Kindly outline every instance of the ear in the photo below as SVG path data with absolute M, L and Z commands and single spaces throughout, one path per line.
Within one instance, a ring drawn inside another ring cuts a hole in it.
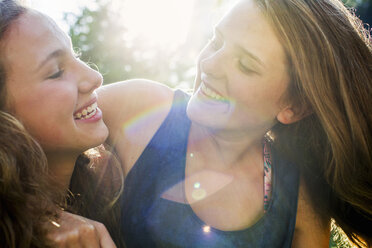
M 298 112 L 294 110 L 291 106 L 288 106 L 283 109 L 277 114 L 277 119 L 280 123 L 285 124 L 291 124 L 300 120 L 304 117 L 306 116 L 306 115 L 299 113 L 295 113 Z

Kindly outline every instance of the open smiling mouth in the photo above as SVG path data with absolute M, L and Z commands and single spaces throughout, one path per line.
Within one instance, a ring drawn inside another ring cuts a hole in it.
M 78 112 L 79 113 L 74 114 L 74 119 L 77 120 L 87 119 L 90 118 L 96 114 L 97 110 L 97 102 L 94 102 L 93 104 L 85 108 Z
M 200 87 L 201 90 L 203 94 L 209 98 L 219 101 L 228 101 L 228 99 L 224 97 L 212 89 L 208 87 L 203 83 L 202 83 Z

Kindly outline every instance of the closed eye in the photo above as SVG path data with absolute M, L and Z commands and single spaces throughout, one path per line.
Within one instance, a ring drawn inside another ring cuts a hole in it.
M 247 67 L 247 66 L 243 64 L 241 60 L 239 60 L 239 65 L 238 65 L 240 70 L 245 73 L 256 73 L 258 72 L 254 70 L 250 67 Z
M 59 69 L 58 72 L 57 72 L 52 75 L 47 78 L 49 79 L 56 79 L 62 76 L 64 72 L 64 70 L 63 69 Z

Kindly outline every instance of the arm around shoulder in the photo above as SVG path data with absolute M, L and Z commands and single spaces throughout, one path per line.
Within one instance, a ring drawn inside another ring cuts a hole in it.
M 98 98 L 98 105 L 103 113 L 103 119 L 109 130 L 109 137 L 107 142 L 115 148 L 123 167 L 125 175 L 127 174 L 163 121 L 166 117 L 172 105 L 174 91 L 170 88 L 162 84 L 152 81 L 141 79 L 135 79 L 102 86 L 97 90 Z
M 114 117 L 119 115 L 125 117 L 142 110 L 157 103 L 162 103 L 164 104 L 172 100 L 173 92 L 171 88 L 157 82 L 143 79 L 133 79 L 130 80 L 108 84 L 97 89 L 98 98 L 98 102 L 101 109 L 106 116 L 104 115 L 105 121 L 110 121 L 111 113 L 115 113 Z
M 134 79 L 131 80 L 114 83 L 100 87 L 97 91 L 98 97 L 98 106 L 102 111 L 104 120 L 110 131 L 110 136 L 114 135 L 118 129 L 122 128 L 125 123 L 134 119 L 145 112 L 157 107 L 162 106 L 166 113 L 168 107 L 170 108 L 174 93 L 172 89 L 162 84 L 153 81 L 142 79 Z

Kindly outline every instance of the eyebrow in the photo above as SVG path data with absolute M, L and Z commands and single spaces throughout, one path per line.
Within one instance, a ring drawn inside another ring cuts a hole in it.
M 64 53 L 65 55 L 65 51 L 61 49 L 58 49 L 54 51 L 47 56 L 37 67 L 35 71 L 39 71 L 47 62 L 55 58 L 62 56 Z
M 262 61 L 255 55 L 249 51 L 247 50 L 243 47 L 241 45 L 235 44 L 235 45 L 239 50 L 241 52 L 246 56 L 253 60 L 253 61 L 258 62 L 256 63 L 262 67 L 264 67 L 264 65 Z M 221 30 L 216 26 L 214 29 L 215 34 L 219 36 L 224 37 L 224 36 Z

